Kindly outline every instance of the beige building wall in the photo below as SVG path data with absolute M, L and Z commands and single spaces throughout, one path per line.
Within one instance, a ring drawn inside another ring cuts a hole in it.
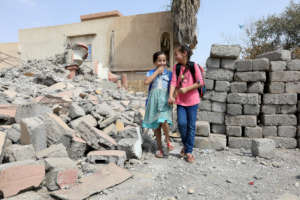
M 20 63 L 19 56 L 20 58 L 19 49 L 19 44 L 17 43 L 0 43 L 0 68 L 7 67 L 13 67 L 19 65 Z

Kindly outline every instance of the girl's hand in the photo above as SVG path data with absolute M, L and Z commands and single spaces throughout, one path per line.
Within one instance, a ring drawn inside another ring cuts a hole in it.
M 173 105 L 175 101 L 174 97 L 169 97 L 168 102 L 171 106 L 172 103 Z
M 183 94 L 187 93 L 188 89 L 187 91 L 187 88 L 180 88 L 178 91 L 178 93 Z
M 164 71 L 164 66 L 159 66 L 161 67 L 158 67 L 156 71 L 159 73 L 157 74 L 162 74 Z

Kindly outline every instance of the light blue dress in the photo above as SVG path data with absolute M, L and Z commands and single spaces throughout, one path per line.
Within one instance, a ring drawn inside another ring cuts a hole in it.
M 146 110 L 144 119 L 143 124 L 142 124 L 144 128 L 157 129 L 161 123 L 167 122 L 168 124 L 172 125 L 172 107 L 168 104 L 169 92 L 169 88 L 172 77 L 172 72 L 169 71 L 165 69 L 163 73 L 162 74 L 157 76 L 149 86 L 148 97 L 146 105 Z M 157 69 L 153 69 L 148 72 L 146 76 L 148 77 L 152 75 L 155 71 Z

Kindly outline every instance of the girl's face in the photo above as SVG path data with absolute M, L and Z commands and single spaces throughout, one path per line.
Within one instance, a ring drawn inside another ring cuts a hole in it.
M 187 55 L 186 51 L 185 53 L 183 53 L 177 48 L 176 50 L 175 48 L 174 54 L 175 60 L 179 63 L 183 64 L 185 62 Z
M 167 64 L 167 62 L 166 55 L 162 54 L 161 55 L 160 54 L 154 64 L 159 67 L 162 66 L 166 66 Z

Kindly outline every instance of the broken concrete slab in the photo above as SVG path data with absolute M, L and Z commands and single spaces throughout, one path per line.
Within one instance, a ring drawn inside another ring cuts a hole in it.
M 52 191 L 62 189 L 66 189 L 76 184 L 76 183 L 78 179 L 78 170 L 75 168 L 57 168 L 59 169 L 54 169 L 50 171 L 46 174 L 46 185 L 48 189 L 48 190 Z
M 125 151 L 113 150 L 106 150 L 104 151 L 92 151 L 87 154 L 87 159 L 88 157 L 89 162 L 94 163 L 114 163 L 121 167 L 124 167 L 124 163 L 126 160 L 126 153 Z
M 210 123 L 206 121 L 197 121 L 196 124 L 196 135 L 198 136 L 209 137 L 210 131 Z
M 32 103 L 33 104 L 28 104 L 20 105 L 18 106 L 16 111 L 15 120 L 18 123 L 20 123 L 21 120 L 27 118 L 38 117 L 36 116 L 42 115 L 47 113 L 51 113 L 52 111 L 49 107 L 44 104 Z
M 99 122 L 101 121 L 98 122 L 99 126 L 101 129 L 105 128 L 111 124 L 116 122 L 116 121 L 120 118 L 116 115 L 113 116 L 108 118 L 103 121 Z
M 272 158 L 273 156 L 274 151 L 276 147 L 275 141 L 271 139 L 266 138 L 263 138 L 259 139 L 254 139 L 252 140 L 252 144 L 251 149 L 252 155 L 256 157 L 256 156 L 264 158 Z
M 217 134 L 212 134 L 208 137 L 195 137 L 195 148 L 204 149 L 211 149 L 215 150 L 220 151 L 224 150 L 226 147 L 226 137 L 225 135 Z
M 51 145 L 51 146 L 36 153 L 38 159 L 42 159 L 54 157 L 68 157 L 68 154 L 64 145 L 62 144 L 55 144 Z
M 79 106 L 78 104 L 74 103 L 72 103 L 69 107 L 69 115 L 71 119 L 73 119 L 84 116 L 85 114 L 85 113 L 84 109 Z
M 18 143 L 21 137 L 21 133 L 20 126 L 19 124 L 14 124 L 13 127 L 10 128 L 6 131 L 7 133 L 8 138 L 14 143 Z
M 7 200 L 48 200 L 36 192 L 32 191 L 27 191 L 29 192 L 22 193 L 16 196 L 8 198 L 5 199 Z
M 75 136 L 73 136 L 71 144 L 71 146 L 68 150 L 68 154 L 71 159 L 76 160 L 77 160 L 83 157 L 84 156 L 87 149 L 87 144 L 84 140 L 79 137 Z
M 36 159 L 36 155 L 35 151 L 33 147 L 33 145 L 23 145 L 13 144 L 6 148 L 5 153 L 5 160 L 9 161 L 7 162 L 12 162 L 28 160 L 34 160 Z
M 38 187 L 41 183 L 43 180 L 45 176 L 45 169 L 44 165 L 40 163 L 35 161 L 28 160 L 26 161 L 20 161 L 6 164 L 0 165 L 0 180 L 6 180 L 4 181 L 0 181 L 0 190 L 3 194 L 4 198 L 10 197 L 17 194 L 18 193 L 23 190 L 34 187 Z
M 4 149 L 6 146 L 7 134 L 4 132 L 0 132 L 0 164 L 2 163 L 4 154 Z
M 76 129 L 79 125 L 80 123 L 84 121 L 86 123 L 90 126 L 95 127 L 97 126 L 97 122 L 95 118 L 91 115 L 86 115 L 84 116 L 72 121 L 71 122 L 70 124 L 72 128 Z
M 67 190 L 62 190 L 51 193 L 52 196 L 62 199 L 69 200 L 80 200 L 85 199 L 94 194 L 108 188 L 121 183 L 125 181 L 131 177 L 132 175 L 126 170 L 119 167 L 112 163 L 109 164 L 100 168 L 97 172 L 92 175 L 80 179 L 81 184 L 76 185 Z
M 135 132 L 137 135 L 137 137 L 133 138 L 127 138 L 121 139 L 118 143 L 118 149 L 121 150 L 125 151 L 128 159 L 134 158 L 141 159 L 142 155 L 142 142 L 143 144 L 142 138 L 139 127 L 136 127 L 135 130 L 136 130 Z
M 72 169 L 76 169 L 77 167 L 76 168 L 76 163 L 74 161 L 67 157 L 63 157 L 65 158 L 49 158 L 45 159 L 45 167 L 47 171 L 49 171 L 55 169 L 61 168 L 68 169 L 68 168 Z

